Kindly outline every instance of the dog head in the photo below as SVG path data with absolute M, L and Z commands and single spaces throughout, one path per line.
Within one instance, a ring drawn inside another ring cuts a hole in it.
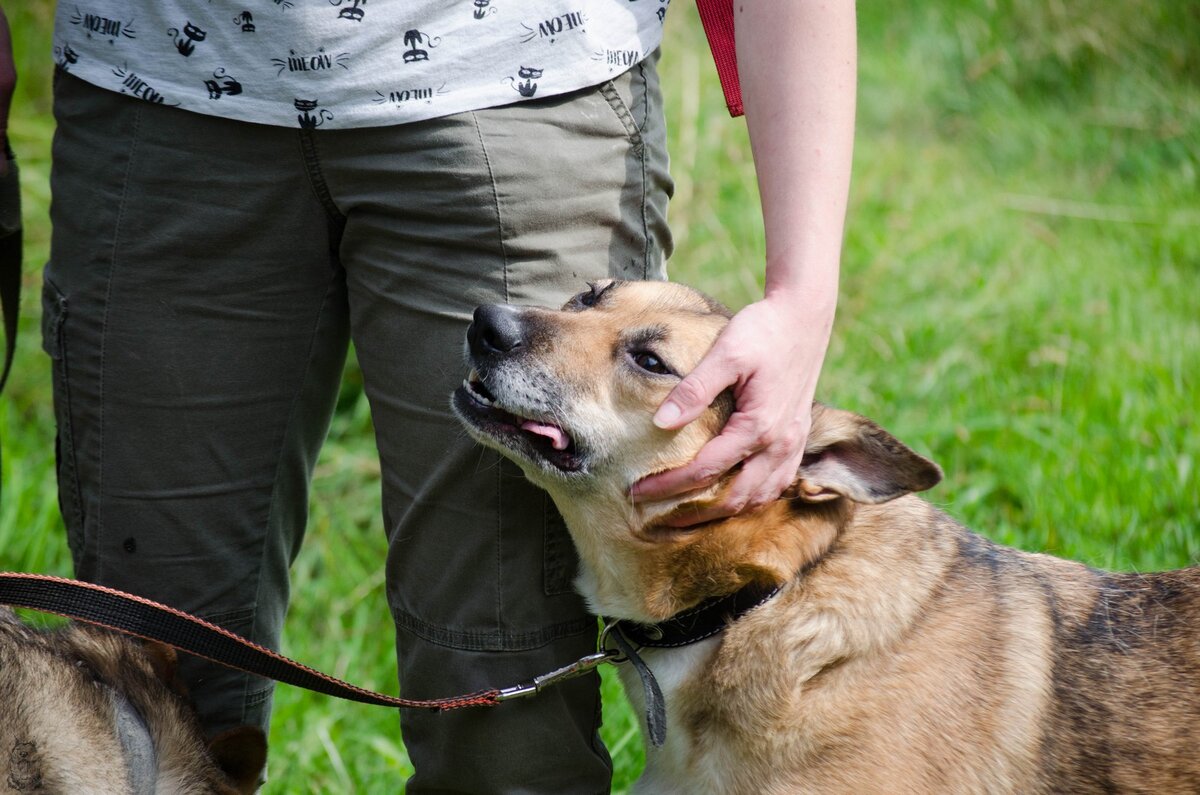
M 603 281 L 594 283 L 557 310 L 494 304 L 477 308 L 467 338 L 467 356 L 473 370 L 452 398 L 456 413 L 475 438 L 518 463 L 528 478 L 550 492 L 567 522 L 583 563 L 582 591 L 604 614 L 655 621 L 706 597 L 730 592 L 754 579 L 782 580 L 829 543 L 852 504 L 878 503 L 933 486 L 941 477 L 940 470 L 865 418 L 816 404 L 804 461 L 790 490 L 766 509 L 688 531 L 670 531 L 663 519 L 719 498 L 730 477 L 696 493 L 656 503 L 635 505 L 627 497 L 630 486 L 644 476 L 685 464 L 720 430 L 734 408 L 731 393 L 722 394 L 699 419 L 674 432 L 657 428 L 651 419 L 664 398 L 707 352 L 731 316 L 725 307 L 687 286 L 663 282 Z M 800 541 L 781 543 L 779 536 L 789 533 Z M 775 555 L 751 547 L 779 550 Z
M 473 368 L 466 382 L 454 395 L 453 406 L 477 439 L 516 460 L 532 480 L 553 493 L 625 488 L 643 474 L 684 463 L 704 441 L 718 431 L 732 405 L 714 405 L 704 417 L 676 434 L 657 430 L 651 420 L 654 410 L 674 385 L 698 362 L 729 318 L 726 309 L 693 291 L 676 284 L 602 281 L 575 296 L 559 310 L 491 304 L 477 308 L 468 333 L 468 358 Z

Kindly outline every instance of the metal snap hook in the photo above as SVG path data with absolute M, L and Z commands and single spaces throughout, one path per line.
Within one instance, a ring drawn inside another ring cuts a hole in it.
M 598 638 L 597 647 L 598 652 L 610 655 L 608 662 L 616 664 L 628 661 L 629 658 L 618 648 L 609 647 L 608 643 L 610 634 L 615 630 L 620 631 L 616 628 L 619 623 L 618 619 L 607 620 Z

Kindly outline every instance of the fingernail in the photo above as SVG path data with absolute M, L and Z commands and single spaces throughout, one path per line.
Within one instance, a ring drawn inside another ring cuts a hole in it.
M 681 416 L 682 412 L 681 408 L 673 402 L 667 402 L 660 407 L 653 418 L 653 422 L 657 427 L 665 429 Z

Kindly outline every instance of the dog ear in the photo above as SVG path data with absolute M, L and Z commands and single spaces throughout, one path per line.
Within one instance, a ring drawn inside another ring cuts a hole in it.
M 875 504 L 885 502 L 908 493 L 930 489 L 942 479 L 942 471 L 935 463 L 917 454 L 875 423 L 859 415 L 813 403 L 812 426 L 797 479 L 784 496 L 812 503 L 823 502 L 844 497 L 856 502 Z
M 216 763 L 233 783 L 238 791 L 247 795 L 253 795 L 258 789 L 267 758 L 267 745 L 265 736 L 260 728 L 252 726 L 241 726 L 223 732 L 215 736 L 209 743 L 209 751 Z
M 145 640 L 141 643 L 142 650 L 156 678 L 176 695 L 186 700 L 190 697 L 187 686 L 179 672 L 179 661 L 178 654 L 175 648 L 167 644 L 155 641 Z
M 165 684 L 171 685 L 176 678 L 178 666 L 178 657 L 175 649 L 170 645 L 155 641 L 143 641 L 142 647 L 156 677 Z

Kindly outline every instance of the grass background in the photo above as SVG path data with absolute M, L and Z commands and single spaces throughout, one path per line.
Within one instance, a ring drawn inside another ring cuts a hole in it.
M 839 315 L 818 396 L 871 416 L 944 466 L 948 478 L 927 496 L 963 522 L 1006 544 L 1046 551 L 1103 567 L 1144 570 L 1184 566 L 1200 560 L 1200 82 L 1200 5 L 1190 0 L 932 0 L 926 3 L 861 3 L 859 122 Z M 333 429 L 316 473 L 308 541 L 296 565 L 285 651 L 333 674 L 395 692 L 392 640 L 383 591 L 383 535 L 378 506 L 379 475 L 360 375 L 349 365 Z M 34 0 L 7 6 L 21 78 L 9 132 L 23 169 L 26 275 L 16 373 L 0 405 L 3 499 L 0 503 L 0 569 L 71 573 L 55 500 L 48 360 L 39 350 L 39 268 L 48 256 L 51 4 Z M 669 14 L 662 66 L 677 192 L 671 213 L 678 244 L 671 272 L 737 307 L 760 294 L 763 249 L 754 178 L 743 122 L 727 119 L 693 4 L 677 1 Z M 393 713 L 279 688 L 273 732 L 271 793 L 396 791 L 409 771 Z M 615 759 L 618 792 L 635 779 L 643 761 L 635 721 L 611 677 L 606 676 L 606 739 Z

